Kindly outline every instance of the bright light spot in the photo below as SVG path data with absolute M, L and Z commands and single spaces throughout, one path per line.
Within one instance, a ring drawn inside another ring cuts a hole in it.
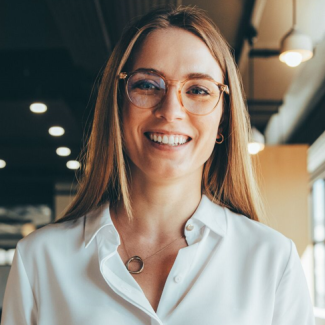
M 324 199 L 325 195 L 325 183 L 323 179 L 319 179 L 313 183 L 313 206 L 314 228 L 314 240 L 317 241 L 323 241 L 325 238 L 325 230 L 324 223 L 325 215 L 324 217 L 325 205 Z
M 283 60 L 287 65 L 291 67 L 295 67 L 299 65 L 302 61 L 302 55 L 300 53 L 296 52 L 288 52 L 284 54 L 284 56 Z
M 45 104 L 41 103 L 34 103 L 30 105 L 30 109 L 33 113 L 37 113 L 38 114 L 43 113 L 47 111 L 47 106 Z
M 0 159 L 0 168 L 4 168 L 6 166 L 6 162 L 4 160 Z
M 325 232 L 324 225 L 318 225 L 316 226 L 315 226 L 314 230 L 314 234 L 315 240 L 324 240 L 325 236 Z
M 48 131 L 50 135 L 55 136 L 62 136 L 65 132 L 65 131 L 62 127 L 58 126 L 55 126 L 51 127 Z
M 74 160 L 71 160 L 67 162 L 66 166 L 70 169 L 76 169 L 80 168 L 80 163 L 78 161 Z
M 12 263 L 15 251 L 15 249 L 3 250 L 5 249 L 0 249 L 0 265 L 7 265 L 7 264 L 11 265 Z
M 31 233 L 36 230 L 36 228 L 34 224 L 30 223 L 25 223 L 27 224 L 23 224 L 21 229 L 21 233 L 23 236 L 24 237 L 28 236 Z
M 248 144 L 248 148 L 249 154 L 254 155 L 258 153 L 259 152 L 264 149 L 264 144 L 256 142 L 253 142 Z
M 56 149 L 56 153 L 60 156 L 69 156 L 71 154 L 71 150 L 69 148 L 65 147 L 60 147 Z

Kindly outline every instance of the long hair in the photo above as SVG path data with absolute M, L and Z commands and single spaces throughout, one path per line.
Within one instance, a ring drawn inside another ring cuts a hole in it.
M 224 81 L 230 88 L 230 95 L 224 97 L 223 112 L 220 124 L 225 140 L 221 145 L 216 145 L 211 156 L 204 165 L 202 179 L 202 193 L 206 194 L 212 201 L 233 211 L 242 214 L 251 219 L 258 221 L 263 213 L 263 208 L 255 178 L 251 159 L 247 149 L 250 132 L 249 117 L 245 103 L 241 80 L 231 52 L 230 48 L 211 19 L 207 17 L 203 11 L 194 7 L 169 8 L 156 9 L 143 17 L 127 29 L 114 49 L 104 69 L 98 92 L 91 133 L 86 146 L 85 167 L 79 186 L 79 190 L 62 218 L 55 222 L 60 222 L 77 219 L 107 202 L 113 205 L 122 200 L 128 216 L 132 219 L 132 206 L 129 193 L 130 181 L 127 162 L 123 147 L 123 137 L 121 125 L 121 97 L 123 97 L 123 89 L 117 77 L 130 63 L 132 55 L 141 44 L 149 33 L 155 30 L 176 27 L 186 30 L 196 35 L 204 42 L 219 65 L 223 73 Z

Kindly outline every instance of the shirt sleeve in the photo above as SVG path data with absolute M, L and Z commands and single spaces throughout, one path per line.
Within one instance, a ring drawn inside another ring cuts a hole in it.
M 17 245 L 12 264 L 7 281 L 3 303 L 3 311 L 1 325 L 37 325 L 37 307 L 30 283 Z
M 289 259 L 286 267 L 276 291 L 273 317 L 272 321 L 272 325 L 315 325 L 315 320 L 312 303 L 305 276 L 296 247 L 292 240 L 290 238 L 291 246 L 291 250 Z

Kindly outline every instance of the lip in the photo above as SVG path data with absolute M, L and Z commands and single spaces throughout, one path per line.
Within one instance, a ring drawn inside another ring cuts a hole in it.
M 192 137 L 185 133 L 181 131 L 173 130 L 172 131 L 160 129 L 152 129 L 144 132 L 144 133 L 147 137 L 148 133 L 157 133 L 169 135 L 180 135 L 185 136 L 189 138 L 189 140 L 192 140 Z

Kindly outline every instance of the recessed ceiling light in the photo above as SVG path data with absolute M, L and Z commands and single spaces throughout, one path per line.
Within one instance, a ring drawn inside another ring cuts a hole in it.
M 30 110 L 34 113 L 40 114 L 46 112 L 47 110 L 47 106 L 43 103 L 41 103 L 37 102 L 39 103 L 34 103 L 30 105 Z
M 68 161 L 66 165 L 68 167 L 66 168 L 72 169 L 76 169 L 80 168 L 80 163 L 78 161 L 74 160 L 69 160 L 71 161 Z
M 0 168 L 4 168 L 6 166 L 6 162 L 4 160 L 0 159 Z
M 56 149 L 56 153 L 60 156 L 69 156 L 71 154 L 71 150 L 69 148 L 65 147 L 60 147 Z
M 55 136 L 62 136 L 65 132 L 65 131 L 62 127 L 58 126 L 55 126 L 51 127 L 48 131 L 50 135 Z

